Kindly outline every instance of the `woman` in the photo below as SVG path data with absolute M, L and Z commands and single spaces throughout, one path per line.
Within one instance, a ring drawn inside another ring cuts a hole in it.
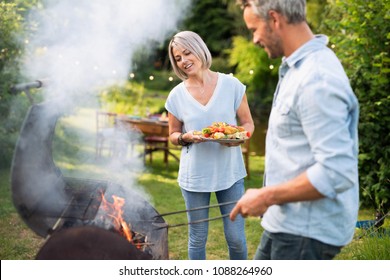
M 190 209 L 209 205 L 211 193 L 215 192 L 219 204 L 238 200 L 244 194 L 244 178 L 247 174 L 243 160 L 240 143 L 224 144 L 206 142 L 198 135 L 193 134 L 193 131 L 199 131 L 215 122 L 223 122 L 236 125 L 238 116 L 239 124 L 252 135 L 254 127 L 245 92 L 245 86 L 234 77 L 210 70 L 212 59 L 210 52 L 201 37 L 196 33 L 189 31 L 184 31 L 175 35 L 170 42 L 168 50 L 171 63 L 176 75 L 184 81 L 178 85 L 170 92 L 165 105 L 168 112 L 170 141 L 175 145 L 183 146 L 181 154 L 178 180 L 186 205 L 186 209 Z M 230 259 L 247 259 L 246 241 L 244 229 L 244 220 L 242 216 L 233 223 L 227 217 L 223 219 L 225 237 L 228 244 Z M 206 244 L 208 232 L 208 222 L 190 224 L 188 245 L 189 259 L 206 259 Z M 188 212 L 188 222 L 209 218 L 209 209 Z M 220 206 L 221 214 L 229 214 L 233 207 L 233 203 Z

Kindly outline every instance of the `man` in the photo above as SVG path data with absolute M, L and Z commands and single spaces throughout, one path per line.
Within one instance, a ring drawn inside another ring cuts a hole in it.
M 264 230 L 260 244 L 255 255 L 255 259 L 332 259 L 347 244 L 352 240 L 358 212 L 358 181 L 357 164 L 358 144 L 357 129 L 359 109 L 357 101 L 341 64 L 333 52 L 325 46 L 329 40 L 323 35 L 314 35 L 306 22 L 305 7 L 305 0 L 240 0 L 243 10 L 244 21 L 253 34 L 254 43 L 264 48 L 270 58 L 283 57 L 279 72 L 279 82 L 275 92 L 267 133 L 264 187 L 259 189 L 249 189 L 239 201 L 231 212 L 230 217 L 233 221 L 239 213 L 243 216 L 262 216 L 261 224 Z

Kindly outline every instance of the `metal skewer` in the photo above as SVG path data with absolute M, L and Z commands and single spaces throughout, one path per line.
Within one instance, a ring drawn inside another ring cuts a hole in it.
M 358 240 L 366 236 L 368 236 L 368 234 L 372 234 L 377 231 L 380 226 L 378 228 L 376 227 L 381 221 L 385 219 L 385 217 L 389 215 L 390 213 L 390 211 L 388 212 L 382 217 L 376 221 L 375 222 L 372 226 L 370 226 L 366 232 L 361 235 L 357 237 Z
M 157 227 L 157 230 L 167 228 L 177 227 L 187 225 L 210 221 L 225 218 L 223 217 L 227 217 L 231 214 L 228 213 L 223 215 L 211 218 L 203 219 L 190 222 L 177 224 L 173 224 L 171 225 L 164 223 L 162 225 L 157 223 L 153 223 L 153 225 Z
M 227 205 L 234 204 L 238 202 L 236 201 L 229 201 L 231 202 L 227 202 L 218 204 L 202 206 L 200 207 L 183 210 L 176 211 L 170 212 L 165 213 L 154 216 L 155 218 L 159 217 L 163 217 L 164 216 L 176 214 L 183 213 L 200 210 L 203 209 L 212 208 Z

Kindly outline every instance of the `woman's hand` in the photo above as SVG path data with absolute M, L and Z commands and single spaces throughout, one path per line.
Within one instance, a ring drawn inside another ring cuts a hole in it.
M 188 132 L 187 132 L 182 135 L 182 139 L 187 142 L 194 143 L 204 142 L 204 140 L 200 137 L 202 136 L 193 133 L 194 131 L 192 130 Z

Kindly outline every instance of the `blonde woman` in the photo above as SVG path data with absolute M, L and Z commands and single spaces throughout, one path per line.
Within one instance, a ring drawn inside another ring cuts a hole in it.
M 244 177 L 247 176 L 242 155 L 240 143 L 224 144 L 204 142 L 199 135 L 195 135 L 191 132 L 208 126 L 215 122 L 224 122 L 235 125 L 239 123 L 252 135 L 254 127 L 245 92 L 246 88 L 239 80 L 231 76 L 210 70 L 212 59 L 209 49 L 199 35 L 190 31 L 184 31 L 177 34 L 171 39 L 168 50 L 170 59 L 173 69 L 182 82 L 172 89 L 166 101 L 166 108 L 168 112 L 170 140 L 173 144 L 182 146 L 178 178 L 178 182 L 183 194 L 187 209 L 209 205 L 211 193 L 215 193 L 218 203 L 224 203 L 238 200 L 244 194 Z M 228 244 L 230 259 L 247 259 L 246 239 L 244 229 L 244 219 L 240 216 L 234 223 L 226 216 L 223 220 L 225 237 Z M 208 233 L 208 221 L 190 225 L 188 247 L 189 259 L 206 259 L 206 245 Z M 208 218 L 208 209 L 188 212 L 188 218 L 189 222 Z M 221 214 L 229 214 L 235 204 L 220 205 Z

